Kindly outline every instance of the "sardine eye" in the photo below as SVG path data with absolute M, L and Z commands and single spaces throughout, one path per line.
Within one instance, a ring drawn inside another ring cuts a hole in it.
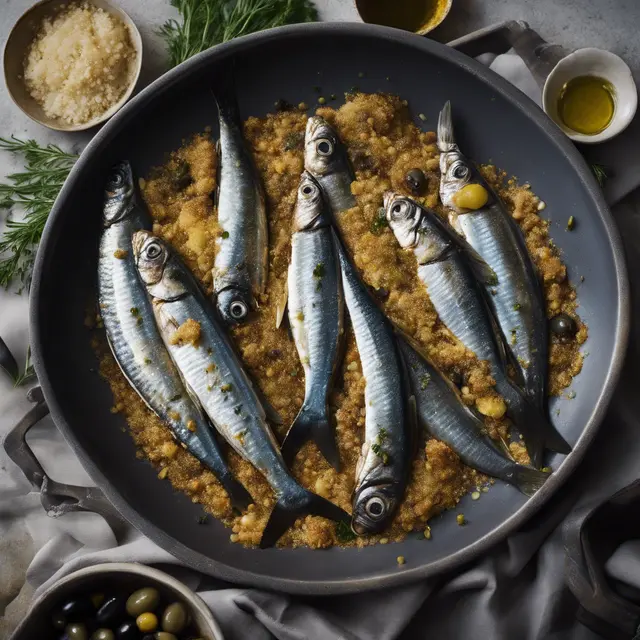
M 162 252 L 162 248 L 159 244 L 155 242 L 148 245 L 146 249 L 146 257 L 151 260 L 154 260 L 160 256 Z
M 313 185 L 309 184 L 306 184 L 302 189 L 302 194 L 307 197 L 310 197 L 315 194 L 317 190 L 316 189 Z
M 329 156 L 333 153 L 334 147 L 333 142 L 328 139 L 324 138 L 318 140 L 316 144 L 316 150 L 319 155 L 324 156 Z
M 235 301 L 231 303 L 229 308 L 229 312 L 232 317 L 237 320 L 242 320 L 247 316 L 248 312 L 248 307 L 244 302 L 240 301 Z
M 111 179 L 111 185 L 115 188 L 122 186 L 124 182 L 124 177 L 120 171 L 117 171 L 112 174 Z
M 405 217 L 407 209 L 407 202 L 396 202 L 391 208 L 391 212 L 393 219 L 399 220 Z
M 385 514 L 386 508 L 384 501 L 381 498 L 374 496 L 367 501 L 365 505 L 365 511 L 371 518 L 375 519 L 379 519 Z
M 462 179 L 466 178 L 469 174 L 469 168 L 463 163 L 461 162 L 457 164 L 452 168 L 452 176 L 457 179 Z

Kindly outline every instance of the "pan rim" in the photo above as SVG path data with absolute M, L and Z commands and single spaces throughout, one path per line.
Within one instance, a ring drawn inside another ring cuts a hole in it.
M 74 166 L 55 203 L 46 224 L 35 262 L 30 297 L 29 325 L 34 366 L 53 419 L 85 469 L 122 516 L 133 526 L 187 565 L 226 581 L 305 595 L 334 595 L 373 590 L 415 582 L 456 568 L 478 557 L 520 527 L 541 509 L 575 470 L 593 439 L 609 405 L 623 366 L 630 329 L 630 307 L 628 275 L 620 233 L 604 199 L 604 195 L 579 151 L 547 117 L 537 105 L 507 81 L 480 63 L 442 44 L 399 30 L 381 26 L 355 23 L 308 23 L 276 28 L 242 37 L 200 53 L 161 76 L 137 95 L 99 131 L 89 143 Z M 400 44 L 457 65 L 491 87 L 516 108 L 523 111 L 569 162 L 576 172 L 584 190 L 593 202 L 606 231 L 606 239 L 612 251 L 619 305 L 616 321 L 614 348 L 603 386 L 593 410 L 573 450 L 558 469 L 538 492 L 502 523 L 471 544 L 444 558 L 400 572 L 361 578 L 333 580 L 298 580 L 255 573 L 230 566 L 191 549 L 163 531 L 133 508 L 121 493 L 114 488 L 76 440 L 57 400 L 42 357 L 43 347 L 40 326 L 43 272 L 57 227 L 63 219 L 64 203 L 73 192 L 95 153 L 115 136 L 118 130 L 136 116 L 139 109 L 161 96 L 184 77 L 192 74 L 218 60 L 272 41 L 299 37 L 309 32 L 315 35 L 369 37 Z

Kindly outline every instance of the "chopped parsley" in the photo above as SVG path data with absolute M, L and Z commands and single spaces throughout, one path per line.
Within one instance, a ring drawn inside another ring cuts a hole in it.
M 326 274 L 325 266 L 323 262 L 319 262 L 313 269 L 313 276 L 317 281 L 316 289 L 318 290 L 322 288 L 322 279 Z
M 425 390 L 427 387 L 430 381 L 430 377 L 427 375 L 423 375 L 420 380 L 420 384 L 421 390 Z
M 143 321 L 143 318 L 140 316 L 138 316 L 136 322 L 136 323 L 138 326 L 142 325 Z
M 386 218 L 385 209 L 381 207 L 378 211 L 371 224 L 370 229 L 371 233 L 375 235 L 379 235 L 383 232 L 384 228 L 388 227 L 388 222 Z
M 341 543 L 347 543 L 352 541 L 356 539 L 356 535 L 351 529 L 349 525 L 345 521 L 341 521 L 336 524 L 335 531 L 337 540 Z
M 517 311 L 521 309 L 521 304 L 519 303 L 515 303 L 513 306 L 514 311 Z
M 284 139 L 284 151 L 290 151 L 303 148 L 304 139 L 305 135 L 304 132 L 289 132 Z
M 135 317 L 139 316 L 139 309 L 136 307 L 132 307 L 130 310 L 131 315 L 132 315 Z

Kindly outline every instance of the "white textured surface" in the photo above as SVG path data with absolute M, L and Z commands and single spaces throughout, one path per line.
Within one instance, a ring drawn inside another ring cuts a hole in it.
M 35 580 L 38 584 L 56 570 L 62 558 L 70 559 L 79 551 L 106 549 L 114 544 L 112 533 L 101 518 L 92 514 L 79 514 L 55 520 L 48 518 L 40 506 L 38 495 L 30 492 L 29 484 L 0 447 L 0 617 L 6 604 L 15 598 L 24 584 L 25 573 L 36 552 L 40 549 L 38 570 L 45 573 Z M 608 47 L 625 57 L 635 71 L 640 71 L 640 41 L 636 38 L 620 39 L 629 24 L 639 24 L 629 16 L 640 17 L 640 3 L 630 0 L 601 2 L 597 0 L 576 0 L 560 3 L 555 0 L 540 0 L 534 3 L 523 0 L 455 0 L 451 16 L 435 37 L 447 40 L 479 27 L 504 19 L 526 19 L 546 37 L 571 47 L 586 45 Z M 162 42 L 154 32 L 174 12 L 166 0 L 122 0 L 119 4 L 129 13 L 140 29 L 145 49 L 140 88 L 161 74 L 166 65 Z M 30 434 L 30 441 L 40 459 L 45 461 L 45 468 L 56 480 L 80 484 L 89 484 L 89 479 L 67 446 L 49 421 L 45 420 Z M 80 150 L 91 134 L 62 134 L 52 132 L 30 121 L 11 102 L 3 86 L 0 95 L 0 136 L 35 137 L 40 143 L 55 142 L 67 149 Z M 0 334 L 19 360 L 23 362 L 28 341 L 27 324 L 27 297 L 0 290 Z M 29 407 L 24 389 L 14 390 L 4 375 L 0 375 L 0 440 Z M 0 0 L 0 42 L 4 43 L 10 27 L 30 4 L 30 0 Z M 341 21 L 357 19 L 351 0 L 317 0 L 322 18 Z M 0 638 L 7 638 L 7 632 L 21 617 L 29 598 L 29 590 L 27 586 L 22 595 L 6 612 L 4 620 L 0 618 Z M 0 174 L 4 176 L 19 166 L 8 154 L 0 154 Z M 7 213 L 0 210 L 0 231 Z M 139 551 L 134 557 L 143 558 Z

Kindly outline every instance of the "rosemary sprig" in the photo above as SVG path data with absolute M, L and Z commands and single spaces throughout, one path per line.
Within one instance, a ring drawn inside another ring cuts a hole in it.
M 12 135 L 10 139 L 0 138 L 0 150 L 24 156 L 24 171 L 7 176 L 7 182 L 0 184 L 0 208 L 7 209 L 17 207 L 25 212 L 24 218 L 19 221 L 7 219 L 5 232 L 0 239 L 0 286 L 7 288 L 16 280 L 20 280 L 23 288 L 29 286 L 35 253 L 48 216 L 55 200 L 78 156 L 66 152 L 56 145 L 50 144 L 45 147 L 41 146 L 34 140 L 22 140 Z
M 595 163 L 591 165 L 591 169 L 593 173 L 601 188 L 603 188 L 609 176 L 608 175 L 605 167 L 600 164 Z
M 171 4 L 180 12 L 180 20 L 169 20 L 161 27 L 159 34 L 166 40 L 171 66 L 176 66 L 192 56 L 213 46 L 240 36 L 274 27 L 317 20 L 317 11 L 311 0 L 171 0 Z
M 14 386 L 16 387 L 20 386 L 24 384 L 28 381 L 35 377 L 35 370 L 33 365 L 31 361 L 31 355 L 30 344 L 27 348 L 24 370 L 14 378 Z

